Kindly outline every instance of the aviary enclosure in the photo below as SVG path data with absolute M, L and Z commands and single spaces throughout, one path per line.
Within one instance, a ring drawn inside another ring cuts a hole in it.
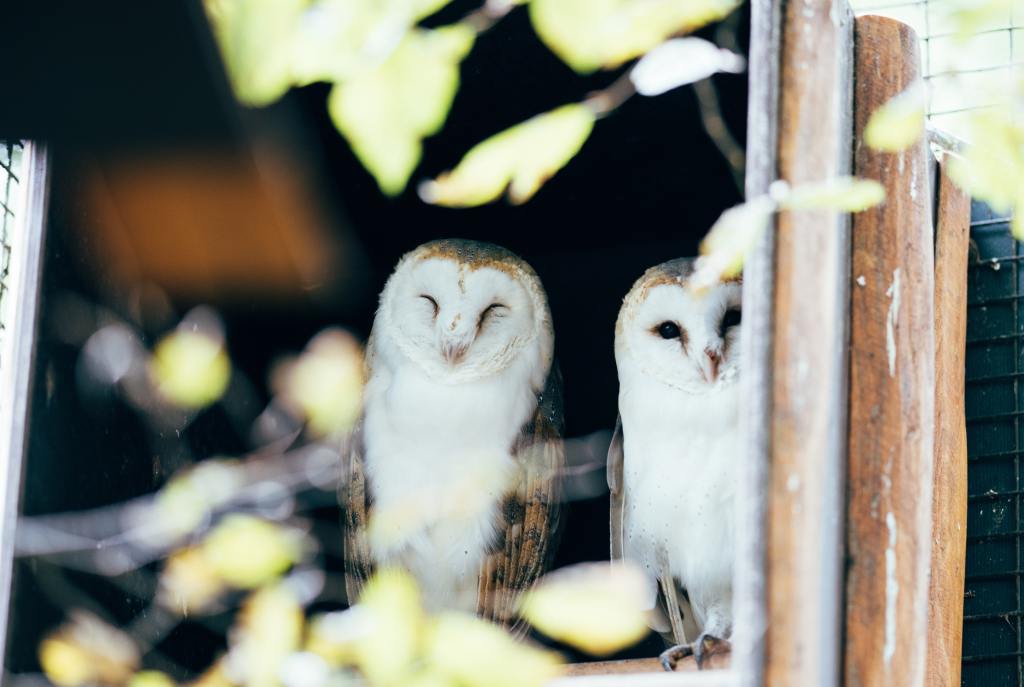
M 744 258 L 741 351 L 742 468 L 737 475 L 732 649 L 699 672 L 691 659 L 665 674 L 655 658 L 666 646 L 653 631 L 612 652 L 532 631 L 530 640 L 561 652 L 557 670 L 530 653 L 440 624 L 411 651 L 455 685 L 554 680 L 597 684 L 896 685 L 1021 684 L 1017 244 L 1008 233 L 1009 216 L 974 202 L 951 181 L 949 160 L 968 148 L 934 129 L 897 153 L 865 144 L 870 115 L 922 79 L 916 36 L 907 25 L 882 17 L 854 17 L 847 4 L 752 1 L 696 34 L 746 58 L 746 71 L 722 68 L 707 82 L 649 98 L 623 91 L 625 67 L 580 76 L 537 39 L 527 8 L 452 1 L 422 23 L 429 31 L 463 21 L 479 32 L 457 70 L 460 81 L 443 128 L 422 138 L 422 157 L 400 181 L 339 134 L 327 85 L 315 79 L 258 108 L 239 107 L 207 15 L 199 2 L 3 8 L 0 24 L 21 29 L 1 46 L 0 63 L 32 65 L 10 73 L 0 135 L 24 143 L 13 299 L 3 334 L 5 464 L 2 617 L 6 616 L 4 684 L 341 684 L 354 679 L 397 685 L 395 648 L 318 634 L 347 604 L 337 491 L 342 440 L 318 429 L 352 412 L 330 384 L 354 371 L 352 354 L 369 334 L 381 289 L 401 255 L 432 239 L 460 237 L 503 245 L 533 265 L 548 295 L 563 386 L 566 462 L 562 530 L 552 568 L 608 559 L 609 505 L 604 464 L 618 409 L 613 327 L 623 297 L 645 268 L 693 254 L 722 213 L 746 200 L 774 199 Z M 428 203 L 431 187 L 415 183 L 457 167 L 461 155 L 492 134 L 568 103 L 589 103 L 599 116 L 563 169 L 541 170 L 530 201 L 454 208 Z M 780 178 L 794 191 L 850 175 L 879 182 L 887 200 L 851 215 L 839 192 L 807 195 L 802 205 L 780 193 Z M 189 566 L 228 520 L 236 527 L 212 578 Z M 404 637 L 420 616 L 393 594 L 396 621 L 388 638 Z M 297 613 L 283 612 L 261 577 L 268 570 L 288 588 Z M 362 677 L 322 672 L 330 662 L 362 668 Z M 189 347 L 189 332 L 215 342 L 214 349 Z M 187 589 L 196 613 L 171 602 Z M 174 371 L 199 366 L 204 384 Z M 153 511 L 167 516 L 158 528 L 144 518 Z M 179 404 L 151 395 L 155 382 Z

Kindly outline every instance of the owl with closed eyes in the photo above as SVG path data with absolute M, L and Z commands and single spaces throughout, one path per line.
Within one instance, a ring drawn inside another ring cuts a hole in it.
M 367 348 L 363 414 L 348 451 L 341 493 L 347 592 L 354 603 L 373 569 L 393 566 L 408 571 L 418 581 L 428 610 L 453 609 L 475 612 L 503 625 L 522 627 L 516 618 L 517 598 L 548 568 L 553 552 L 560 511 L 557 478 L 564 461 L 560 380 L 553 359 L 554 336 L 547 298 L 538 276 L 524 260 L 499 246 L 466 240 L 442 240 L 425 244 L 402 257 L 383 289 Z
M 608 478 L 611 495 L 611 558 L 632 560 L 648 573 L 655 627 L 676 645 L 662 654 L 662 664 L 671 671 L 679 658 L 694 654 L 700 667 L 708 655 L 726 648 L 732 631 L 732 589 L 735 537 L 735 477 L 740 448 L 738 426 L 741 308 L 741 282 L 725 282 L 698 294 L 687 287 L 694 270 L 694 260 L 678 259 L 653 267 L 638 280 L 623 301 L 615 329 L 615 355 L 619 381 L 619 419 L 608 455 Z

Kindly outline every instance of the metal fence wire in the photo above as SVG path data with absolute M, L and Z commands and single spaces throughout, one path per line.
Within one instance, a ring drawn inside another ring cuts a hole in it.
M 1022 575 L 1024 571 L 1024 479 L 1024 331 L 1024 268 L 1024 253 L 1009 232 L 1009 218 L 997 216 L 979 202 L 972 209 L 972 253 L 969 267 L 966 366 L 966 401 L 968 456 L 968 519 L 962 685 L 1024 685 L 1024 634 L 1022 630 Z
M 7 337 L 9 289 L 9 274 L 11 258 L 11 244 L 15 228 L 16 201 L 19 197 L 18 188 L 22 181 L 22 164 L 23 144 L 19 142 L 10 142 L 0 141 L 0 337 Z M 0 360 L 0 366 L 5 361 Z
M 1020 69 L 1024 60 L 1024 0 L 1012 0 L 1006 4 L 1005 12 L 997 12 L 975 27 L 976 32 L 967 37 L 960 36 L 950 10 L 956 4 L 948 0 L 853 0 L 852 5 L 857 14 L 876 14 L 893 17 L 912 26 L 919 36 L 922 67 L 928 95 L 927 109 L 930 120 L 935 126 L 969 141 L 970 134 L 966 116 L 970 111 L 985 108 L 1008 107 L 1013 94 L 1019 85 Z

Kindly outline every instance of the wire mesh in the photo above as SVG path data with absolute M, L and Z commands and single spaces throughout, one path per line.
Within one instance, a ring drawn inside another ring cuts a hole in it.
M 972 209 L 972 253 L 969 268 L 965 406 L 967 417 L 968 466 L 968 513 L 962 685 L 1024 685 L 1024 645 L 1022 591 L 1024 568 L 1024 478 L 1022 471 L 1024 447 L 1024 339 L 1021 328 L 1024 317 L 1024 255 L 1018 242 L 1012 238 L 1008 217 L 993 214 L 984 204 L 975 203 Z
M 1008 107 L 1024 61 L 1024 1 L 1012 0 L 977 22 L 969 36 L 962 35 L 951 11 L 956 5 L 949 0 L 853 0 L 852 5 L 857 14 L 877 14 L 892 17 L 913 26 L 920 39 L 922 68 L 927 90 L 927 109 L 930 121 L 936 126 L 966 140 L 970 138 L 967 114 L 972 111 L 985 108 Z
M 7 337 L 9 289 L 9 275 L 11 259 L 11 241 L 15 228 L 16 202 L 19 197 L 18 188 L 22 181 L 22 166 L 23 144 L 19 142 L 8 142 L 0 141 L 0 337 Z M 0 360 L 0 366 L 4 361 Z

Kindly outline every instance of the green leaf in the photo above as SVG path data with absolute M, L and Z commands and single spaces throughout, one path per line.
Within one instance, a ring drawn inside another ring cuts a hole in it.
M 897 152 L 907 148 L 919 140 L 924 131 L 926 110 L 924 87 L 917 83 L 889 100 L 872 113 L 864 130 L 864 139 L 866 144 L 873 149 L 888 152 Z
M 238 673 L 239 683 L 251 687 L 280 687 L 279 670 L 288 656 L 299 648 L 304 628 L 304 615 L 302 607 L 294 593 L 283 584 L 261 587 L 247 598 L 236 619 L 236 623 L 229 635 L 230 644 L 229 665 Z
M 589 73 L 602 68 L 613 68 L 644 53 L 673 35 L 689 32 L 725 17 L 740 4 L 739 0 L 533 0 L 530 4 L 530 15 L 535 30 L 548 47 L 577 72 Z
M 274 579 L 286 571 L 301 555 L 301 546 L 295 534 L 277 525 L 249 515 L 231 514 L 218 524 L 203 541 L 201 549 L 213 572 L 228 584 L 240 588 L 255 588 Z
M 556 654 L 527 646 L 516 641 L 508 633 L 494 625 L 472 616 L 447 611 L 438 616 L 429 635 L 426 657 L 430 668 L 450 677 L 455 684 L 495 687 L 539 687 L 549 682 L 560 673 L 560 659 Z
M 539 584 L 525 595 L 522 604 L 522 615 L 535 627 L 546 635 L 595 655 L 606 655 L 633 645 L 647 634 L 647 587 L 642 573 L 634 567 L 625 564 L 591 563 L 562 569 L 545 576 Z
M 292 54 L 296 34 L 302 14 L 308 4 L 308 0 L 207 0 L 205 5 L 235 93 L 241 103 L 252 106 L 265 105 L 277 99 L 290 87 L 292 80 Z
M 809 209 L 828 209 L 845 212 L 860 212 L 883 202 L 886 196 L 884 187 L 878 181 L 848 177 L 840 177 L 822 182 L 802 185 L 785 192 L 779 200 L 779 206 L 786 210 Z
M 970 117 L 971 144 L 960 157 L 954 156 L 950 161 L 950 174 L 955 181 L 974 198 L 986 202 L 995 212 L 1008 213 L 1018 208 L 1023 209 L 1024 191 L 1021 181 L 1024 177 L 1024 127 L 1015 121 L 1012 113 L 1006 108 L 974 111 Z M 1018 230 L 1015 222 L 1014 228 L 1015 236 Z
M 583 105 L 573 104 L 534 117 L 487 139 L 470 150 L 455 169 L 421 186 L 420 195 L 426 202 L 452 207 L 478 206 L 495 200 L 508 189 L 509 200 L 517 204 L 524 203 L 535 194 L 542 184 L 572 159 L 589 136 L 594 124 L 594 114 Z
M 361 632 L 349 630 L 349 634 L 355 636 L 355 663 L 372 685 L 403 685 L 408 678 L 420 649 L 425 620 L 419 592 L 413 579 L 408 573 L 394 569 L 384 569 L 375 574 L 366 584 L 356 606 L 345 612 L 350 618 L 356 616 L 365 629 Z
M 356 155 L 377 181 L 383 192 L 395 196 L 403 190 L 422 153 L 421 139 L 436 133 L 443 125 L 459 84 L 459 63 L 472 47 L 475 35 L 468 27 L 455 25 L 430 31 L 421 29 L 412 30 L 385 61 L 375 67 L 361 71 L 332 89 L 328 103 L 329 112 L 335 124 L 350 143 Z
M 698 293 L 722 281 L 737 277 L 741 273 L 746 259 L 767 227 L 776 207 L 776 200 L 767 196 L 761 196 L 725 211 L 715 223 L 702 241 L 694 275 L 690 278 L 691 289 Z
M 303 85 L 318 81 L 340 82 L 384 61 L 418 21 L 434 13 L 450 2 L 450 0 L 320 0 L 308 10 L 299 26 L 299 36 L 293 45 L 293 70 L 295 83 Z
M 1004 27 L 1013 16 L 1015 0 L 943 0 L 943 2 L 936 2 L 933 11 L 937 14 L 938 26 L 933 25 L 932 31 L 952 29 L 957 40 L 962 42 L 984 30 Z
M 363 351 L 353 336 L 340 328 L 329 328 L 322 331 L 311 340 L 300 357 L 280 364 L 273 374 L 273 386 L 287 406 L 306 420 L 310 429 L 315 435 L 323 437 L 351 430 L 360 415 L 364 374 Z
M 226 389 L 230 378 L 231 366 L 222 341 L 201 332 L 184 329 L 179 329 L 166 337 L 156 346 L 149 368 L 151 376 L 158 391 L 169 401 L 183 408 L 197 409 L 207 406 L 221 397 Z

